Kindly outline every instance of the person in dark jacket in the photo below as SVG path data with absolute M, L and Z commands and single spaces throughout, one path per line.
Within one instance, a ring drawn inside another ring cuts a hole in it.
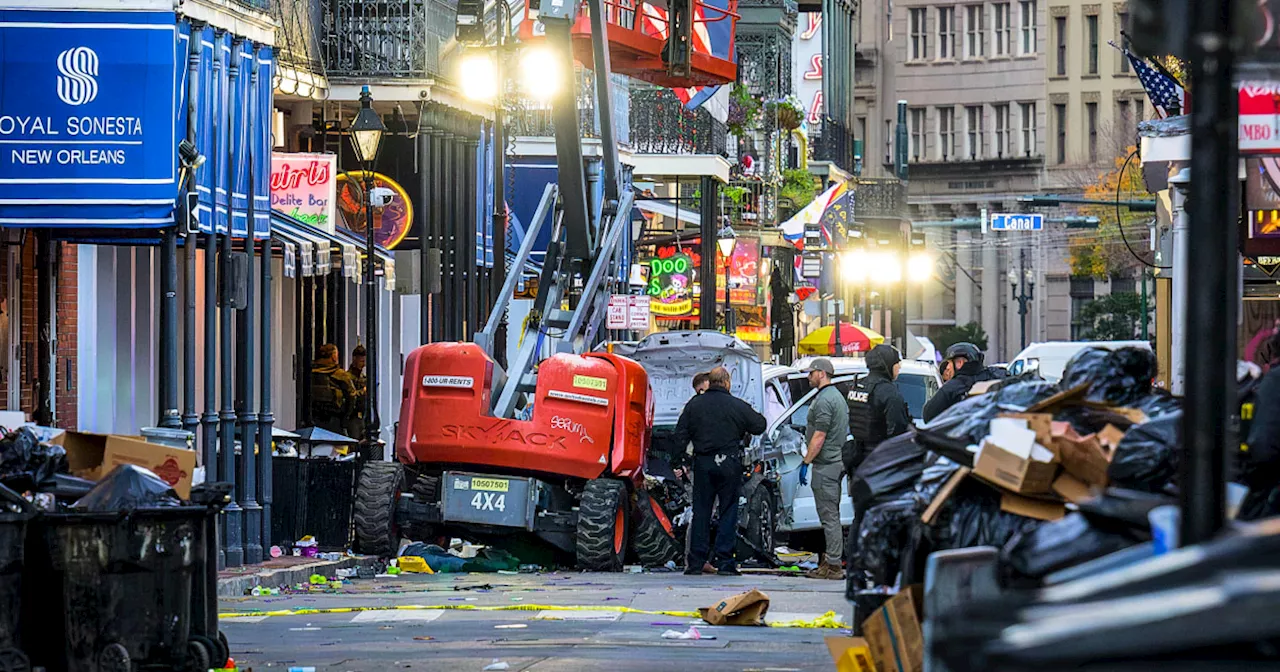
M 844 453 L 845 471 L 851 476 L 866 455 L 884 440 L 908 431 L 912 425 L 906 402 L 897 386 L 893 382 L 897 377 L 901 367 L 901 358 L 893 347 L 882 344 L 874 347 L 865 357 L 869 372 L 857 380 L 847 394 L 850 434 L 854 437 L 846 446 Z
M 947 349 L 944 358 L 944 371 L 950 368 L 951 376 L 925 405 L 923 411 L 923 420 L 929 422 L 952 406 L 964 399 L 975 384 L 986 381 L 1002 379 L 1008 375 L 1004 369 L 983 366 L 983 354 L 974 344 L 964 342 L 954 344 Z
M 358 393 L 351 374 L 340 367 L 338 359 L 338 347 L 333 344 L 324 344 L 317 351 L 310 376 L 312 424 L 343 436 L 348 431 Z
M 693 442 L 693 516 L 685 574 L 701 575 L 710 551 L 710 524 L 713 505 L 719 499 L 715 557 L 719 575 L 738 575 L 735 557 L 738 504 L 743 478 L 743 442 L 745 436 L 762 434 L 766 428 L 766 419 L 748 404 L 730 393 L 730 373 L 723 367 L 717 367 L 709 373 L 710 388 L 705 392 L 695 396 L 687 403 L 678 421 L 673 438 L 677 447 Z
M 1241 447 L 1238 481 L 1250 488 L 1237 517 L 1242 520 L 1255 520 L 1280 514 L 1280 369 L 1273 366 L 1263 377 L 1251 396 L 1251 400 L 1241 408 L 1241 420 L 1250 422 L 1246 444 Z

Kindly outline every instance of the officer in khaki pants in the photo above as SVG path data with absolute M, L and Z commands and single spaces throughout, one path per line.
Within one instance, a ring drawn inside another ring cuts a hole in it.
M 801 470 L 802 485 L 811 472 L 815 506 L 824 532 L 826 551 L 823 563 L 806 575 L 811 578 L 838 580 L 844 579 L 842 560 L 844 542 L 840 517 L 841 484 L 844 476 L 842 453 L 849 431 L 848 407 L 843 396 L 832 383 L 835 368 L 827 358 L 815 359 L 807 371 L 810 384 L 819 391 L 810 406 L 807 419 L 806 436 L 807 450 Z

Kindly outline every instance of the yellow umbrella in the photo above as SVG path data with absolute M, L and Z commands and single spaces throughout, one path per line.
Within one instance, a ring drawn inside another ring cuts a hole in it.
M 799 341 L 799 354 L 804 355 L 853 356 L 869 351 L 873 347 L 884 342 L 884 337 L 875 331 L 852 323 L 842 322 L 840 326 L 840 353 L 835 352 L 835 326 L 822 327 L 813 331 Z

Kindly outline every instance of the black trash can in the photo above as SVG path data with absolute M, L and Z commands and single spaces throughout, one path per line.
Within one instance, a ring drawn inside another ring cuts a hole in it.
M 41 574 L 41 586 L 27 588 L 28 600 L 38 600 L 42 595 L 45 605 L 25 604 L 28 628 L 41 630 L 23 635 L 35 664 L 69 672 L 138 672 L 142 670 L 205 671 L 215 662 L 208 643 L 192 638 L 194 572 L 204 568 L 205 528 L 210 508 L 202 506 L 183 506 L 114 513 L 72 513 L 43 515 L 36 519 L 29 543 L 44 546 L 46 566 L 27 575 Z M 38 651 L 33 649 L 33 640 L 40 642 Z
M 20 620 L 22 591 L 22 574 L 24 563 L 24 544 L 27 525 L 31 515 L 30 504 L 17 493 L 0 484 L 0 542 L 0 670 L 7 672 L 27 672 L 30 668 L 29 660 L 21 648 Z

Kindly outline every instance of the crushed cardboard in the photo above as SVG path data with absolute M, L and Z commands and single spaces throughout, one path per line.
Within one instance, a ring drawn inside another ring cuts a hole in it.
M 836 672 L 877 672 L 877 668 L 866 639 L 861 637 L 826 637 L 825 641 L 836 667 Z
M 970 389 L 967 396 L 976 396 L 987 393 L 992 388 L 1004 381 L 998 380 L 991 380 L 989 381 L 983 381 L 975 383 Z
M 155 444 L 136 438 L 117 435 L 108 435 L 71 431 L 66 431 L 52 441 L 66 450 L 69 470 L 75 476 L 95 481 L 99 480 L 120 464 L 129 464 L 145 467 L 170 484 L 181 498 L 189 499 L 196 462 L 195 451 Z
M 1001 495 L 1001 510 L 1013 514 L 1038 520 L 1047 521 L 1057 520 L 1065 516 L 1066 511 L 1064 503 L 1026 497 L 1005 491 Z
M 999 417 L 990 422 L 990 433 L 984 440 L 974 466 L 974 473 L 1011 491 L 1024 494 L 1049 493 L 1058 469 L 1058 459 L 1052 451 L 1038 443 L 1035 431 L 1028 428 L 1026 419 Z
M 968 467 L 960 467 L 944 484 L 938 491 L 921 517 L 922 522 L 927 525 L 931 524 L 944 504 L 959 485 L 973 470 Z
M 711 625 L 733 625 L 760 626 L 764 625 L 770 601 L 767 594 L 755 589 L 729 597 L 712 606 L 700 608 L 699 612 L 703 620 Z
M 863 633 L 879 672 L 922 672 L 924 663 L 924 644 L 921 623 L 922 619 L 923 587 L 917 584 L 905 588 L 891 598 L 863 622 Z
M 1086 382 L 1053 395 L 1052 396 L 1034 404 L 1026 409 L 1026 412 L 1032 413 L 1044 411 L 1052 411 L 1065 402 L 1074 400 L 1086 393 L 1090 385 Z
M 1076 504 L 1091 499 L 1095 496 L 1090 486 L 1069 473 L 1063 472 L 1055 480 L 1052 487 L 1053 492 L 1067 501 Z

